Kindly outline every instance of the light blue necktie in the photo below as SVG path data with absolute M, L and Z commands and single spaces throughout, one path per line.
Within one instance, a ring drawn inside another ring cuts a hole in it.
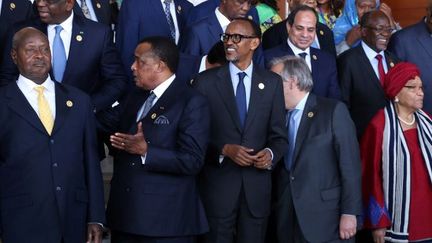
M 301 110 L 297 109 L 294 109 L 290 111 L 289 111 L 287 115 L 288 117 L 288 124 L 287 128 L 288 132 L 288 139 L 289 145 L 287 153 L 286 153 L 284 158 L 285 166 L 289 172 L 292 166 L 296 139 L 296 134 L 297 130 L 295 118 L 296 114 Z
M 144 103 L 141 114 L 139 115 L 137 121 L 139 121 L 143 119 L 147 114 L 152 107 L 153 105 L 154 99 L 155 101 L 156 96 L 152 91 Z
M 66 64 L 66 55 L 64 45 L 60 35 L 60 32 L 64 29 L 59 25 L 58 24 L 55 28 L 56 33 L 55 34 L 53 44 L 53 72 L 55 80 L 59 82 L 62 82 Z
M 238 74 L 239 78 L 239 82 L 237 86 L 236 93 L 236 102 L 239 114 L 240 122 L 243 129 L 247 112 L 246 98 L 246 95 L 244 81 L 246 74 L 245 72 L 239 72 Z
M 172 16 L 170 10 L 170 5 L 172 1 L 173 0 L 164 0 L 164 10 L 167 21 L 170 29 L 170 33 L 172 38 L 174 41 L 175 43 L 176 37 L 176 32 Z

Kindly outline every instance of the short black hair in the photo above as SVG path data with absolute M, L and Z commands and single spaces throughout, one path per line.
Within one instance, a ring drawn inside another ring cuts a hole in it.
M 152 36 L 144 38 L 140 41 L 138 45 L 145 43 L 150 44 L 152 53 L 156 56 L 163 62 L 164 62 L 172 73 L 175 73 L 177 69 L 179 60 L 179 51 L 176 45 L 172 39 L 167 37 L 157 36 Z
M 260 27 L 257 23 L 252 20 L 248 18 L 240 17 L 242 18 L 236 18 L 231 21 L 235 21 L 234 20 L 240 21 L 244 21 L 248 23 L 251 27 L 253 32 L 252 35 L 257 37 L 257 38 L 261 39 L 262 32 L 261 31 Z
M 318 16 L 316 10 L 306 5 L 301 5 L 297 7 L 289 14 L 289 16 L 287 18 L 287 23 L 292 26 L 294 22 L 296 16 L 299 12 L 304 11 L 308 11 L 313 12 L 316 18 L 316 24 L 318 24 Z
M 228 62 L 226 59 L 224 46 L 222 41 L 218 41 L 210 50 L 207 56 L 207 61 L 211 64 L 217 64 L 215 63 L 222 65 L 226 64 Z

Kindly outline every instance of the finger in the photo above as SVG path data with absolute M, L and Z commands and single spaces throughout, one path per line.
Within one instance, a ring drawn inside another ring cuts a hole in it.
M 142 122 L 139 122 L 137 126 L 137 134 L 142 134 L 143 133 L 142 128 Z

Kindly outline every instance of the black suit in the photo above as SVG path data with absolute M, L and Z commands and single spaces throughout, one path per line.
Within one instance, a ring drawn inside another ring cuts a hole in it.
M 364 51 L 362 45 L 358 45 L 357 47 L 348 50 L 340 55 L 337 60 L 338 66 L 338 70 L 342 99 L 347 105 L 353 120 L 356 126 L 358 139 L 360 138 L 367 126 L 369 122 L 378 110 L 384 107 L 386 103 L 386 97 L 379 80 L 373 69 L 373 68 Z M 396 58 L 388 52 L 385 52 L 385 56 L 388 69 L 397 62 Z
M 202 72 L 194 81 L 196 88 L 207 97 L 210 103 L 212 127 L 209 146 L 207 152 L 205 165 L 201 174 L 200 189 L 210 226 L 210 232 L 207 236 L 207 242 L 223 242 L 231 242 L 233 235 L 231 227 L 235 227 L 237 215 L 239 215 L 237 233 L 237 242 L 260 242 L 264 236 L 267 216 L 270 212 L 271 178 L 271 171 L 258 169 L 254 167 L 241 167 L 226 156 L 220 164 L 219 160 L 224 144 L 236 144 L 251 148 L 256 152 L 269 147 L 274 154 L 273 163 L 277 162 L 282 156 L 287 146 L 285 126 L 285 113 L 282 82 L 276 74 L 259 68 L 255 64 L 252 76 L 250 101 L 244 131 L 241 127 L 228 65 Z M 245 214 L 260 221 L 261 225 L 254 227 L 242 224 L 247 221 Z M 232 225 L 222 226 L 218 220 L 234 217 Z M 226 226 L 231 229 L 222 229 Z
M 287 24 L 287 19 L 274 25 L 265 32 L 263 33 L 262 42 L 262 46 L 264 50 L 272 48 L 284 43 L 286 44 L 288 38 L 288 34 L 286 26 Z M 317 25 L 316 33 L 320 45 L 320 49 L 328 52 L 336 56 L 335 42 L 334 41 L 333 32 L 324 24 L 318 22 Z
M 341 214 L 360 215 L 362 210 L 361 197 L 361 174 L 359 148 L 355 134 L 355 127 L 344 104 L 335 100 L 320 97 L 310 93 L 305 105 L 301 118 L 296 138 L 292 167 L 288 172 L 283 163 L 279 163 L 275 171 L 276 219 L 278 242 L 282 243 L 293 242 L 292 236 L 300 237 L 300 242 L 339 242 L 339 222 Z

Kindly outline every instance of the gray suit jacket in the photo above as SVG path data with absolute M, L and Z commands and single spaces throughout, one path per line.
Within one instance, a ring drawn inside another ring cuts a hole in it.
M 195 79 L 194 84 L 198 90 L 209 99 L 211 114 L 211 134 L 204 168 L 201 174 L 201 195 L 209 217 L 227 217 L 234 209 L 243 185 L 243 189 L 245 193 L 248 206 L 252 214 L 256 217 L 266 217 L 270 214 L 271 170 L 261 170 L 254 167 L 240 167 L 227 157 L 219 164 L 219 157 L 224 144 L 237 144 L 251 148 L 256 152 L 269 147 L 274 154 L 273 163 L 278 162 L 287 148 L 287 142 L 285 124 L 285 113 L 282 83 L 279 76 L 254 65 L 249 106 L 244 131 L 241 127 L 228 65 L 209 70 L 201 74 Z
M 339 239 L 338 228 L 341 214 L 360 215 L 362 206 L 361 199 L 361 173 L 359 149 L 355 133 L 355 127 L 344 104 L 335 100 L 320 97 L 310 93 L 305 107 L 297 133 L 292 168 L 288 173 L 282 163 L 278 164 L 275 175 L 276 217 L 294 217 L 290 215 L 278 214 L 282 207 L 293 205 L 301 231 L 308 242 L 326 242 Z M 287 187 L 291 187 L 289 196 L 292 203 L 281 203 L 280 200 Z M 286 235 L 286 229 L 279 231 L 278 235 Z M 282 240 L 279 242 L 288 242 Z

